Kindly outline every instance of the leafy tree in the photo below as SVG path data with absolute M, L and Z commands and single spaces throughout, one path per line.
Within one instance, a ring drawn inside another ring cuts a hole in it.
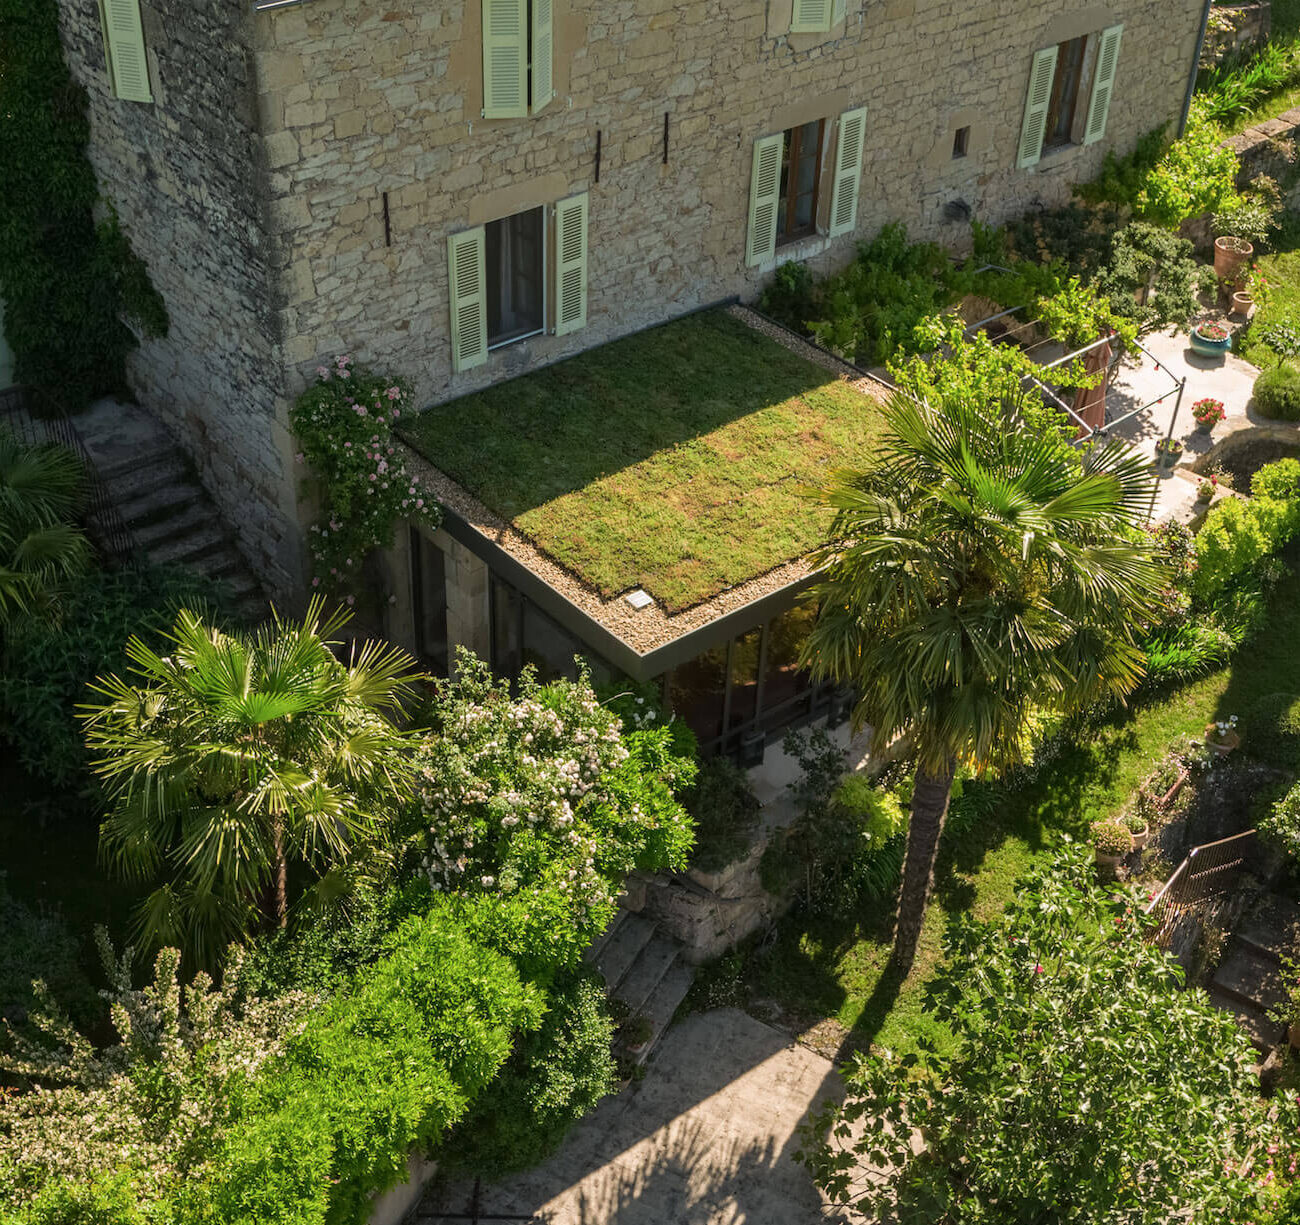
M 333 652 L 346 612 L 324 618 L 322 603 L 314 599 L 301 623 L 280 620 L 249 635 L 225 634 L 183 610 L 170 636 L 171 653 L 164 657 L 134 637 L 126 648 L 138 683 L 102 677 L 95 688 L 104 700 L 87 708 L 87 743 L 102 755 L 94 764 L 111 794 L 112 808 L 101 830 L 101 852 L 111 865 L 132 880 L 170 876 L 144 903 L 138 923 L 149 942 L 180 942 L 199 962 L 207 962 L 226 941 L 249 930 L 261 910 L 283 927 L 289 902 L 288 867 L 294 861 L 319 878 L 317 897 L 336 896 L 384 837 L 395 802 L 409 788 L 412 739 L 391 723 L 415 678 L 409 655 L 381 643 L 368 642 L 342 663 Z
M 955 1054 L 941 1058 L 930 1045 L 903 1060 L 887 1053 L 856 1059 L 843 1106 L 830 1106 L 807 1132 L 804 1159 L 835 1202 L 855 1205 L 867 1219 L 931 1225 L 1164 1225 L 1173 1220 L 1220 1222 L 1228 1212 L 1275 1198 L 1275 1140 L 1296 1129 L 1293 1103 L 1269 1113 L 1259 1101 L 1251 1048 L 1231 1017 L 1211 1006 L 1201 990 L 1181 990 L 1181 969 L 1145 939 L 1148 923 L 1128 897 L 1099 890 L 1088 849 L 1069 845 L 1023 885 L 1005 916 L 987 924 L 960 916 L 948 934 L 948 958 L 936 984 L 936 1012 L 956 1036 Z M 1249 1211 L 1231 1220 L 1260 1219 Z
M 941 388 L 928 404 L 898 395 L 889 407 L 887 431 L 874 466 L 864 473 L 839 473 L 819 496 L 837 511 L 832 544 L 820 557 L 827 575 L 812 591 L 822 610 L 802 654 L 814 675 L 856 688 L 855 726 L 870 724 L 880 745 L 907 736 L 918 762 L 895 941 L 895 964 L 904 975 L 912 964 L 931 884 L 934 860 L 956 769 L 963 762 L 979 769 L 1013 764 L 1021 753 L 1023 727 L 1030 710 L 1067 711 L 1132 690 L 1143 674 L 1135 617 L 1145 620 L 1162 582 L 1150 541 L 1130 531 L 1150 502 L 1152 476 L 1142 461 L 1117 442 L 1093 447 L 1080 460 L 1054 436 L 1025 428 L 1015 397 L 989 401 Z
M 83 532 L 72 522 L 79 507 L 83 473 L 76 457 L 67 449 L 54 445 L 31 446 L 23 443 L 8 430 L 0 429 L 0 630 L 35 614 L 51 615 L 56 609 L 61 583 L 88 568 L 91 551 Z

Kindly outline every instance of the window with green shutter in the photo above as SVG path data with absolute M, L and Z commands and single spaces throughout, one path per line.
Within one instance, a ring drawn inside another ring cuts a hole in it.
M 556 250 L 557 256 L 555 322 L 555 335 L 560 336 L 587 326 L 587 235 L 588 195 L 583 193 L 558 202 L 555 211 Z
M 749 266 L 755 266 L 773 258 L 775 254 L 783 156 L 784 134 L 763 137 L 754 143 L 747 237 L 747 250 L 746 261 Z
M 448 241 L 451 341 L 453 370 L 459 372 L 479 366 L 486 361 L 488 351 L 485 258 L 485 230 L 483 226 L 450 235 Z
M 1036 165 L 1041 158 L 1049 111 L 1053 96 L 1053 86 L 1058 50 L 1057 45 L 1037 51 L 1033 56 L 1016 164 L 1020 169 Z
M 1089 144 L 1104 138 L 1117 69 L 1123 25 L 1115 25 L 1102 31 L 1083 144 Z
M 843 113 L 839 121 L 834 178 L 830 215 L 829 233 L 832 237 L 852 232 L 856 227 L 862 156 L 865 132 L 866 108 L 857 108 Z
M 152 102 L 145 45 L 138 0 L 98 0 L 109 78 L 113 94 L 120 99 L 141 102 Z
M 484 103 L 482 113 L 485 118 L 509 118 L 522 117 L 542 109 L 554 98 L 554 0 L 481 0 Z
M 792 33 L 810 33 L 827 32 L 832 28 L 833 10 L 836 0 L 793 0 L 792 20 L 790 29 Z

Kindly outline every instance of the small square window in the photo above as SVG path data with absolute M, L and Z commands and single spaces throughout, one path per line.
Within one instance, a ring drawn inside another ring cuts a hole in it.
M 489 348 L 541 333 L 545 325 L 544 298 L 544 209 L 539 207 L 486 224 L 484 237 L 488 334 Z
M 964 126 L 955 130 L 952 155 L 954 159 L 965 158 L 969 153 L 970 126 Z

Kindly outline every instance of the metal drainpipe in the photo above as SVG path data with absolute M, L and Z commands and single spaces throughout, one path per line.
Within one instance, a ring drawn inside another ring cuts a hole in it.
M 1177 134 L 1179 138 L 1185 133 L 1199 69 L 1199 61 L 1204 42 L 1212 0 L 1205 0 L 1202 12 L 1195 50 L 1190 68 L 1186 92 Z

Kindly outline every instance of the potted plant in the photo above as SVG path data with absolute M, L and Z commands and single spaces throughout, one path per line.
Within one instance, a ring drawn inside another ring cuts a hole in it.
M 1223 235 L 1215 240 L 1214 263 L 1214 271 L 1219 280 L 1226 285 L 1235 286 L 1241 281 L 1243 268 L 1247 265 L 1254 253 L 1254 245 L 1245 238 L 1232 235 Z
M 1216 478 L 1212 476 L 1199 480 L 1197 487 L 1197 503 L 1210 503 L 1217 492 L 1218 483 Z
M 1135 851 L 1142 849 L 1148 842 L 1150 835 L 1150 827 L 1148 821 L 1139 808 L 1125 816 L 1123 822 L 1129 834 L 1131 849 Z
M 1158 441 L 1155 446 L 1156 464 L 1159 469 L 1172 469 L 1178 461 L 1183 451 L 1183 444 L 1177 439 L 1166 438 Z
M 620 1031 L 620 1036 L 625 1049 L 632 1054 L 640 1054 L 648 1047 L 653 1036 L 653 1025 L 649 1018 L 641 1014 L 636 1014 L 624 1023 Z
M 1195 325 L 1190 332 L 1189 344 L 1193 351 L 1204 356 L 1221 356 L 1227 352 L 1231 345 L 1231 335 L 1226 327 L 1213 322 L 1205 321 Z
M 1205 734 L 1205 745 L 1214 753 L 1224 757 L 1240 745 L 1241 739 L 1237 730 L 1238 716 L 1234 714 L 1226 721 L 1216 721 L 1206 725 Z
M 1130 832 L 1125 826 L 1114 820 L 1101 820 L 1093 823 L 1091 827 L 1091 837 L 1094 848 L 1096 862 L 1101 866 L 1114 867 L 1130 851 L 1132 844 Z
M 1192 406 L 1192 412 L 1198 431 L 1207 434 L 1211 432 L 1214 426 L 1225 419 L 1226 413 L 1223 402 L 1211 397 L 1206 397 L 1195 402 Z

